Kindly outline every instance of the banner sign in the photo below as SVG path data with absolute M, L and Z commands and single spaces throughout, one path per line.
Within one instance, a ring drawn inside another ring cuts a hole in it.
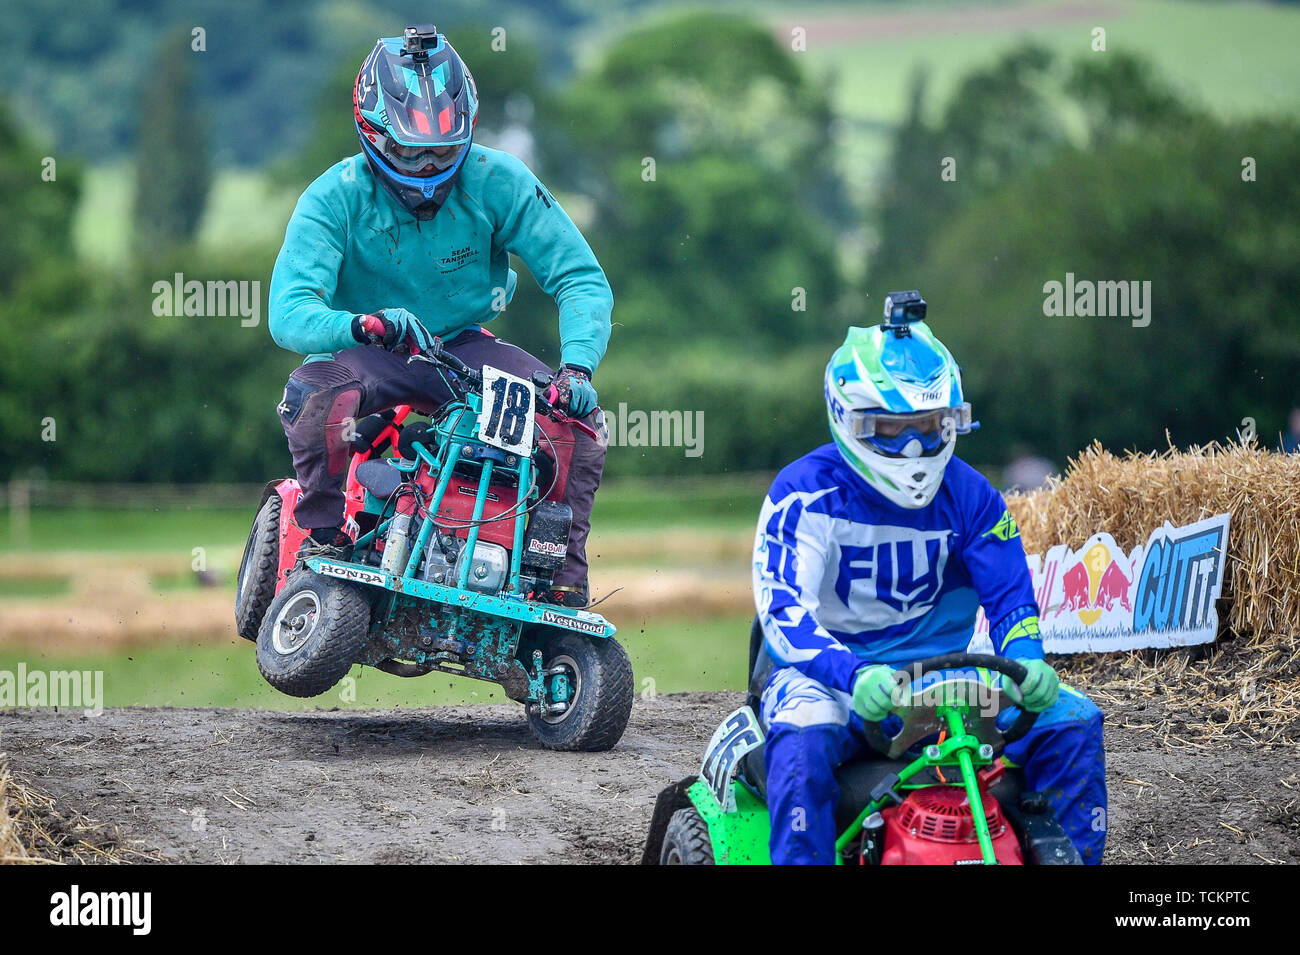
M 1167 522 L 1127 556 L 1107 532 L 1096 534 L 1075 551 L 1062 544 L 1050 549 L 1045 556 L 1034 554 L 1027 557 L 1039 609 L 1044 651 L 1057 654 L 1176 647 L 1213 642 L 1219 629 L 1216 603 L 1222 591 L 1230 514 L 1221 514 L 1177 529 Z M 981 609 L 970 648 L 972 652 L 992 652 L 987 622 Z

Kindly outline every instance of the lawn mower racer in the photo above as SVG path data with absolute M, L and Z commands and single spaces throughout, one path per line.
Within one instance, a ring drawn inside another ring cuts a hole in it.
M 294 518 L 309 531 L 317 553 L 345 555 L 356 534 L 344 525 L 343 479 L 349 463 L 348 437 L 354 421 L 403 404 L 429 414 L 453 399 L 440 364 L 407 361 L 439 336 L 450 354 L 475 370 L 487 365 L 525 380 L 550 369 L 540 360 L 482 329 L 511 301 L 518 280 L 508 256 L 517 255 L 558 307 L 561 365 L 553 382 L 559 407 L 589 427 L 575 432 L 564 501 L 573 511 L 566 557 L 548 599 L 579 608 L 588 602 L 586 541 L 595 493 L 601 479 L 607 438 L 591 379 L 609 342 L 612 295 L 603 271 L 582 235 L 552 196 L 519 159 L 472 142 L 479 105 L 473 77 L 446 37 L 427 25 L 408 27 L 402 37 L 380 39 L 362 65 L 353 87 L 354 120 L 362 152 L 332 166 L 306 189 L 294 210 L 271 279 L 268 328 L 278 345 L 309 357 L 289 378 L 278 409 L 302 492 Z
M 753 584 L 758 613 L 751 645 L 751 707 L 742 707 L 718 729 L 699 780 L 660 795 L 664 810 L 678 806 L 664 835 L 665 812 L 657 812 L 646 861 L 658 847 L 663 861 L 770 861 L 774 863 L 834 863 L 849 855 L 863 861 L 908 861 L 897 840 L 927 833 L 895 824 L 902 811 L 962 815 L 967 855 L 942 861 L 1011 861 L 990 845 L 989 826 L 1002 809 L 1021 816 L 1020 792 L 1003 808 L 991 794 L 1009 767 L 1036 820 L 1011 819 L 1030 861 L 1060 861 L 1066 854 L 1050 833 L 1034 845 L 1025 830 L 1034 821 L 1038 835 L 1062 829 L 1084 863 L 1100 863 L 1105 839 L 1106 800 L 1101 713 L 1084 695 L 1062 685 L 1043 655 L 1036 602 L 1017 526 L 1000 494 L 981 475 L 953 455 L 956 437 L 974 429 L 957 364 L 924 322 L 926 305 L 916 291 L 889 295 L 883 325 L 851 329 L 825 370 L 825 396 L 833 440 L 780 471 L 762 507 L 754 549 Z M 737 841 L 737 820 L 761 810 L 768 844 L 722 857 Z M 965 654 L 982 604 L 996 656 Z M 918 807 L 898 794 L 900 775 L 932 802 L 941 796 L 958 804 Z M 961 691 L 937 706 L 919 697 L 936 678 Z M 881 756 L 917 758 L 903 771 L 881 774 Z M 868 829 L 883 827 L 873 850 L 867 852 Z

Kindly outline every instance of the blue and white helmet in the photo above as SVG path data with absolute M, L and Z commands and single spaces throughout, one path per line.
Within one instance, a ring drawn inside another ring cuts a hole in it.
M 970 405 L 963 398 L 960 369 L 947 349 L 924 323 L 925 305 L 918 292 L 891 292 L 885 303 L 885 323 L 871 328 L 851 327 L 842 346 L 832 356 L 825 373 L 825 396 L 832 435 L 846 462 L 883 496 L 905 508 L 919 508 L 931 503 L 941 484 L 946 466 L 954 451 L 956 436 L 973 430 Z

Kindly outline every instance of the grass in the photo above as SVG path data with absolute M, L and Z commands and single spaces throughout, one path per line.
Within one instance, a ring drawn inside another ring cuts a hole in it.
M 17 579 L 0 576 L 0 599 L 15 597 L 55 597 L 67 595 L 71 589 L 70 581 L 65 577 L 57 576 Z
M 724 475 L 699 478 L 622 479 L 604 484 L 597 495 L 592 524 L 601 528 L 622 530 L 667 529 L 674 525 L 689 525 L 692 530 L 733 530 L 739 528 L 752 529 L 771 481 L 771 475 Z
M 297 198 L 296 192 L 278 187 L 261 171 L 233 168 L 220 170 L 215 174 L 205 213 L 199 225 L 197 243 L 202 248 L 276 247 L 282 239 L 285 227 Z M 87 169 L 83 186 L 83 197 L 76 215 L 73 230 L 77 254 L 85 260 L 112 267 L 126 264 L 130 258 L 132 205 L 135 189 L 135 171 L 130 162 L 121 161 Z
M 0 553 L 64 551 L 174 551 L 188 555 L 198 545 L 209 551 L 236 550 L 236 559 L 246 540 L 256 501 L 251 499 L 247 508 L 213 509 L 122 510 L 34 508 L 25 544 L 17 539 L 11 527 L 8 511 L 0 508 Z M 598 494 L 592 523 L 604 530 L 666 530 L 688 524 L 693 530 L 733 530 L 752 527 L 770 480 L 767 476 L 744 475 L 699 479 L 626 479 L 606 482 Z
M 256 500 L 251 500 L 248 508 L 227 510 L 175 509 L 160 511 L 37 508 L 32 511 L 26 543 L 17 540 L 9 524 L 7 511 L 1 511 L 0 553 L 61 551 L 70 550 L 104 552 L 173 551 L 188 553 L 195 546 L 214 548 L 242 548 L 248 533 Z
M 15 673 L 22 662 L 29 673 L 36 670 L 80 670 L 103 671 L 104 706 L 238 707 L 275 709 L 354 708 L 407 708 L 433 705 L 502 702 L 506 699 L 497 685 L 439 674 L 407 680 L 356 666 L 346 682 L 320 698 L 300 700 L 280 694 L 265 683 L 257 669 L 252 644 L 233 637 L 226 643 L 204 645 L 139 647 L 129 651 L 109 654 L 64 654 L 45 647 L 0 648 L 0 670 Z M 725 617 L 702 621 L 659 620 L 639 625 L 623 622 L 618 638 L 630 654 L 639 694 L 740 688 L 744 686 L 749 620 L 745 617 Z
M 1147 59 L 1185 93 L 1224 115 L 1248 115 L 1300 109 L 1300 58 L 1294 55 L 1300 40 L 1300 10 L 1282 5 L 1247 2 L 1208 3 L 1185 0 L 1138 0 L 1126 3 L 1099 3 L 1099 15 L 1019 28 L 997 25 L 988 28 L 857 38 L 807 50 L 809 68 L 838 78 L 839 109 L 847 116 L 891 125 L 903 116 L 909 82 L 914 69 L 924 66 L 932 76 L 932 95 L 942 104 L 969 71 L 990 63 L 1028 36 L 1065 59 L 1093 54 L 1091 31 L 1097 25 L 1107 30 L 1107 51 L 1128 50 Z M 814 24 L 821 16 L 873 16 L 905 19 L 914 10 L 895 4 L 841 5 L 807 7 L 804 18 Z M 995 12 L 1002 4 L 972 4 L 965 7 Z M 1079 6 L 1054 1 L 1011 6 Z M 781 20 L 798 21 L 799 15 L 782 14 Z
M 107 705 L 198 706 L 309 708 L 322 706 L 405 707 L 452 703 L 497 702 L 505 699 L 496 685 L 438 675 L 408 681 L 372 670 L 355 669 L 355 702 L 343 701 L 336 692 L 319 700 L 299 701 L 280 695 L 265 684 L 257 670 L 251 645 L 232 636 L 229 640 L 198 645 L 166 643 L 101 654 L 61 650 L 53 641 L 30 647 L 0 646 L 0 670 L 14 671 L 20 661 L 30 669 L 102 669 Z M 762 476 L 742 476 L 700 481 L 612 480 L 598 495 L 595 520 L 607 566 L 641 568 L 699 566 L 704 573 L 719 563 L 729 567 L 736 532 L 749 532 L 768 481 Z M 27 544 L 20 547 L 9 532 L 7 516 L 0 511 L 0 552 L 16 559 L 26 573 L 39 566 L 43 554 L 74 550 L 104 555 L 174 554 L 177 570 L 152 572 L 149 585 L 156 592 L 184 591 L 198 587 L 188 570 L 194 546 L 206 548 L 208 565 L 223 574 L 223 586 L 233 594 L 233 575 L 252 517 L 252 502 L 247 509 L 92 510 L 38 508 L 31 513 Z M 650 620 L 615 619 L 634 666 L 638 692 L 737 689 L 743 685 L 749 620 L 731 615 L 697 620 L 657 616 Z M 67 595 L 69 584 L 63 577 L 0 577 L 0 607 L 6 599 L 41 596 L 54 601 Z
M 945 32 L 907 28 L 907 18 L 958 10 L 994 14 L 1026 8 L 1035 13 L 1064 5 L 1081 6 L 1070 0 L 1030 0 L 1024 3 L 955 3 L 930 1 L 919 3 L 722 4 L 731 9 L 781 26 L 804 25 L 809 31 L 809 49 L 796 54 L 811 74 L 834 85 L 835 105 L 848 124 L 839 161 L 857 201 L 870 200 L 875 172 L 885 159 L 894 127 L 904 115 L 910 78 L 918 67 L 930 73 L 930 110 L 937 112 L 969 70 L 989 64 L 1028 36 L 1065 58 L 1092 54 L 1091 31 L 1095 25 L 1107 29 L 1107 50 L 1130 50 L 1148 59 L 1183 93 L 1227 117 L 1297 111 L 1300 101 L 1300 7 L 1252 2 L 1192 2 L 1188 0 L 1098 1 L 1096 17 L 1064 16 L 1053 22 L 1020 25 L 1014 15 Z M 207 212 L 200 226 L 199 244 L 204 247 L 278 245 L 297 196 L 276 186 L 260 171 L 227 168 L 216 173 Z M 125 160 L 89 169 L 74 231 L 81 256 L 108 265 L 121 265 L 129 255 L 134 168 Z M 634 24 L 639 15 L 614 14 L 577 43 L 580 62 L 593 63 L 619 31 Z M 817 41 L 816 24 L 831 18 L 884 18 L 895 27 L 865 36 L 825 35 Z

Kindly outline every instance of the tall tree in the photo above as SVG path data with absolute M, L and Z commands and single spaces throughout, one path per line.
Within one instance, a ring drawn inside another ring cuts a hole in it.
M 189 30 L 175 30 L 166 34 L 155 55 L 155 69 L 148 71 L 140 97 L 134 208 L 134 238 L 137 254 L 147 258 L 159 256 L 174 245 L 186 243 L 194 236 L 204 210 L 211 181 L 211 168 L 207 148 L 204 119 L 195 88 L 196 61 L 206 54 L 192 50 Z
M 803 73 L 797 56 L 781 45 L 765 25 L 735 16 L 702 13 L 673 16 L 632 32 L 615 43 L 596 67 L 579 78 L 562 96 L 560 129 L 565 133 L 564 162 L 554 163 L 556 181 L 591 196 L 589 235 L 614 286 L 621 341 L 689 341 L 710 338 L 742 351 L 787 349 L 791 343 L 834 334 L 841 287 L 833 227 L 809 205 L 812 197 L 823 199 L 839 184 L 831 151 L 831 113 L 825 89 Z
M 41 149 L 22 133 L 4 105 L 0 102 L 0 219 L 5 225 L 0 231 L 0 297 L 8 294 L 15 285 L 35 268 L 50 260 L 65 260 L 72 255 L 71 223 L 80 194 L 80 177 L 76 163 Z

